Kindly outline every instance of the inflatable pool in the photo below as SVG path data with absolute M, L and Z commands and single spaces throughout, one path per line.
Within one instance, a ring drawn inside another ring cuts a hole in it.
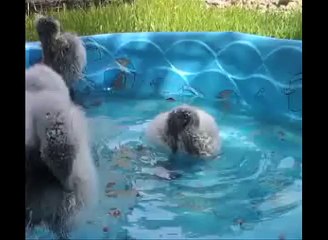
M 85 108 L 88 116 L 93 142 L 94 156 L 98 166 L 104 195 L 99 204 L 99 208 L 84 226 L 72 233 L 72 238 L 91 238 L 103 239 L 123 237 L 129 239 L 184 238 L 284 239 L 302 239 L 302 42 L 270 38 L 231 32 L 215 33 L 182 33 L 131 33 L 96 35 L 83 37 L 87 51 L 88 64 L 83 79 L 75 88 L 77 99 Z M 184 169 L 182 177 L 176 180 L 168 181 L 156 165 L 164 156 L 155 151 L 139 151 L 137 145 L 141 142 L 144 128 L 154 115 L 181 103 L 198 105 L 214 115 L 222 129 L 224 155 L 222 159 L 198 166 L 194 169 Z M 26 68 L 40 61 L 42 54 L 39 42 L 26 43 Z M 47 239 L 49 233 L 39 230 L 29 234 L 27 238 Z M 115 185 L 110 191 L 108 183 Z

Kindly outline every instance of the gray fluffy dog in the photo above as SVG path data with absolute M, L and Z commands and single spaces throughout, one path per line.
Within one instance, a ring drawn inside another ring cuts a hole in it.
M 219 134 L 219 130 L 215 120 L 211 115 L 200 109 L 189 105 L 182 105 L 171 110 L 171 111 L 162 113 L 156 116 L 148 126 L 146 130 L 146 137 L 151 143 L 169 151 L 174 154 L 180 152 L 186 153 L 199 158 L 209 158 L 217 156 L 220 152 L 221 144 L 221 140 Z
M 70 100 L 67 88 L 61 76 L 45 65 L 37 64 L 26 71 L 26 113 L 25 130 L 26 158 L 25 162 L 26 168 L 26 182 L 25 186 L 26 202 L 26 227 L 32 228 L 37 225 L 44 224 L 61 239 L 68 238 L 70 231 L 78 221 L 78 215 L 85 209 L 92 206 L 97 200 L 97 175 L 95 166 L 91 156 L 87 133 L 87 123 L 83 112 Z
M 67 85 L 70 90 L 70 93 L 73 94 L 72 87 L 73 87 L 75 82 L 79 81 L 84 76 L 82 74 L 87 62 L 86 57 L 86 50 L 84 45 L 81 39 L 76 35 L 72 33 L 60 31 L 60 22 L 52 17 L 42 16 L 37 17 L 35 24 L 37 32 L 42 46 L 43 54 L 43 62 L 54 70 L 62 76 Z M 73 99 L 73 95 L 71 96 Z

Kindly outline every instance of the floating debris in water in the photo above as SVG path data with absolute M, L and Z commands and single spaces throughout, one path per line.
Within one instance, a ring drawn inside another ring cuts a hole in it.
M 115 185 L 117 184 L 114 182 L 108 182 L 106 186 L 106 189 L 111 188 Z
M 284 141 L 285 139 L 285 132 L 281 130 L 279 131 L 278 132 L 278 136 L 281 141 Z
M 235 219 L 235 223 L 239 225 L 241 228 L 244 223 L 244 220 L 240 218 L 236 220 Z
M 176 101 L 174 98 L 170 97 L 165 100 L 167 101 L 172 101 L 172 102 Z
M 119 209 L 115 208 L 111 208 L 109 214 L 110 215 L 111 215 L 116 218 L 120 216 L 121 216 L 121 211 Z
M 218 95 L 218 98 L 222 100 L 228 100 L 234 93 L 234 91 L 232 90 L 223 90 L 225 91 L 221 91 Z
M 219 106 L 223 108 L 224 111 L 229 112 L 231 109 L 232 111 L 232 101 L 236 94 L 233 90 L 228 89 L 221 91 L 217 96 L 218 101 L 219 99 Z

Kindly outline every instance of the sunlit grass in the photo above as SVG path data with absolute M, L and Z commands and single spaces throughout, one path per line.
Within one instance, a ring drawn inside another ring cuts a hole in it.
M 53 12 L 47 13 L 58 18 L 62 23 L 66 30 L 75 32 L 81 35 L 89 35 L 102 33 L 123 32 L 169 31 L 232 31 L 249 33 L 280 38 L 295 39 L 302 39 L 302 15 L 301 11 L 284 12 L 262 12 L 255 10 L 250 10 L 233 7 L 223 9 L 211 8 L 207 8 L 203 0 L 136 0 L 136 4 L 112 4 L 101 7 L 93 7 L 85 9 L 78 9 Z M 29 15 L 26 20 L 26 38 L 28 42 L 37 39 L 34 27 L 34 15 Z

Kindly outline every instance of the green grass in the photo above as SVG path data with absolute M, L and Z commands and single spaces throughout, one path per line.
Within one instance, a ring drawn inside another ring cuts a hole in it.
M 66 30 L 75 32 L 81 35 L 89 35 L 102 33 L 123 32 L 171 31 L 235 31 L 287 39 L 302 39 L 302 15 L 301 11 L 285 12 L 261 12 L 254 10 L 249 10 L 233 7 L 224 9 L 210 8 L 206 7 L 203 0 L 136 0 L 136 4 L 117 4 L 109 5 L 99 8 L 93 7 L 86 9 L 78 9 L 53 12 L 47 13 L 58 18 Z M 26 41 L 38 40 L 34 28 L 34 15 L 26 16 Z

